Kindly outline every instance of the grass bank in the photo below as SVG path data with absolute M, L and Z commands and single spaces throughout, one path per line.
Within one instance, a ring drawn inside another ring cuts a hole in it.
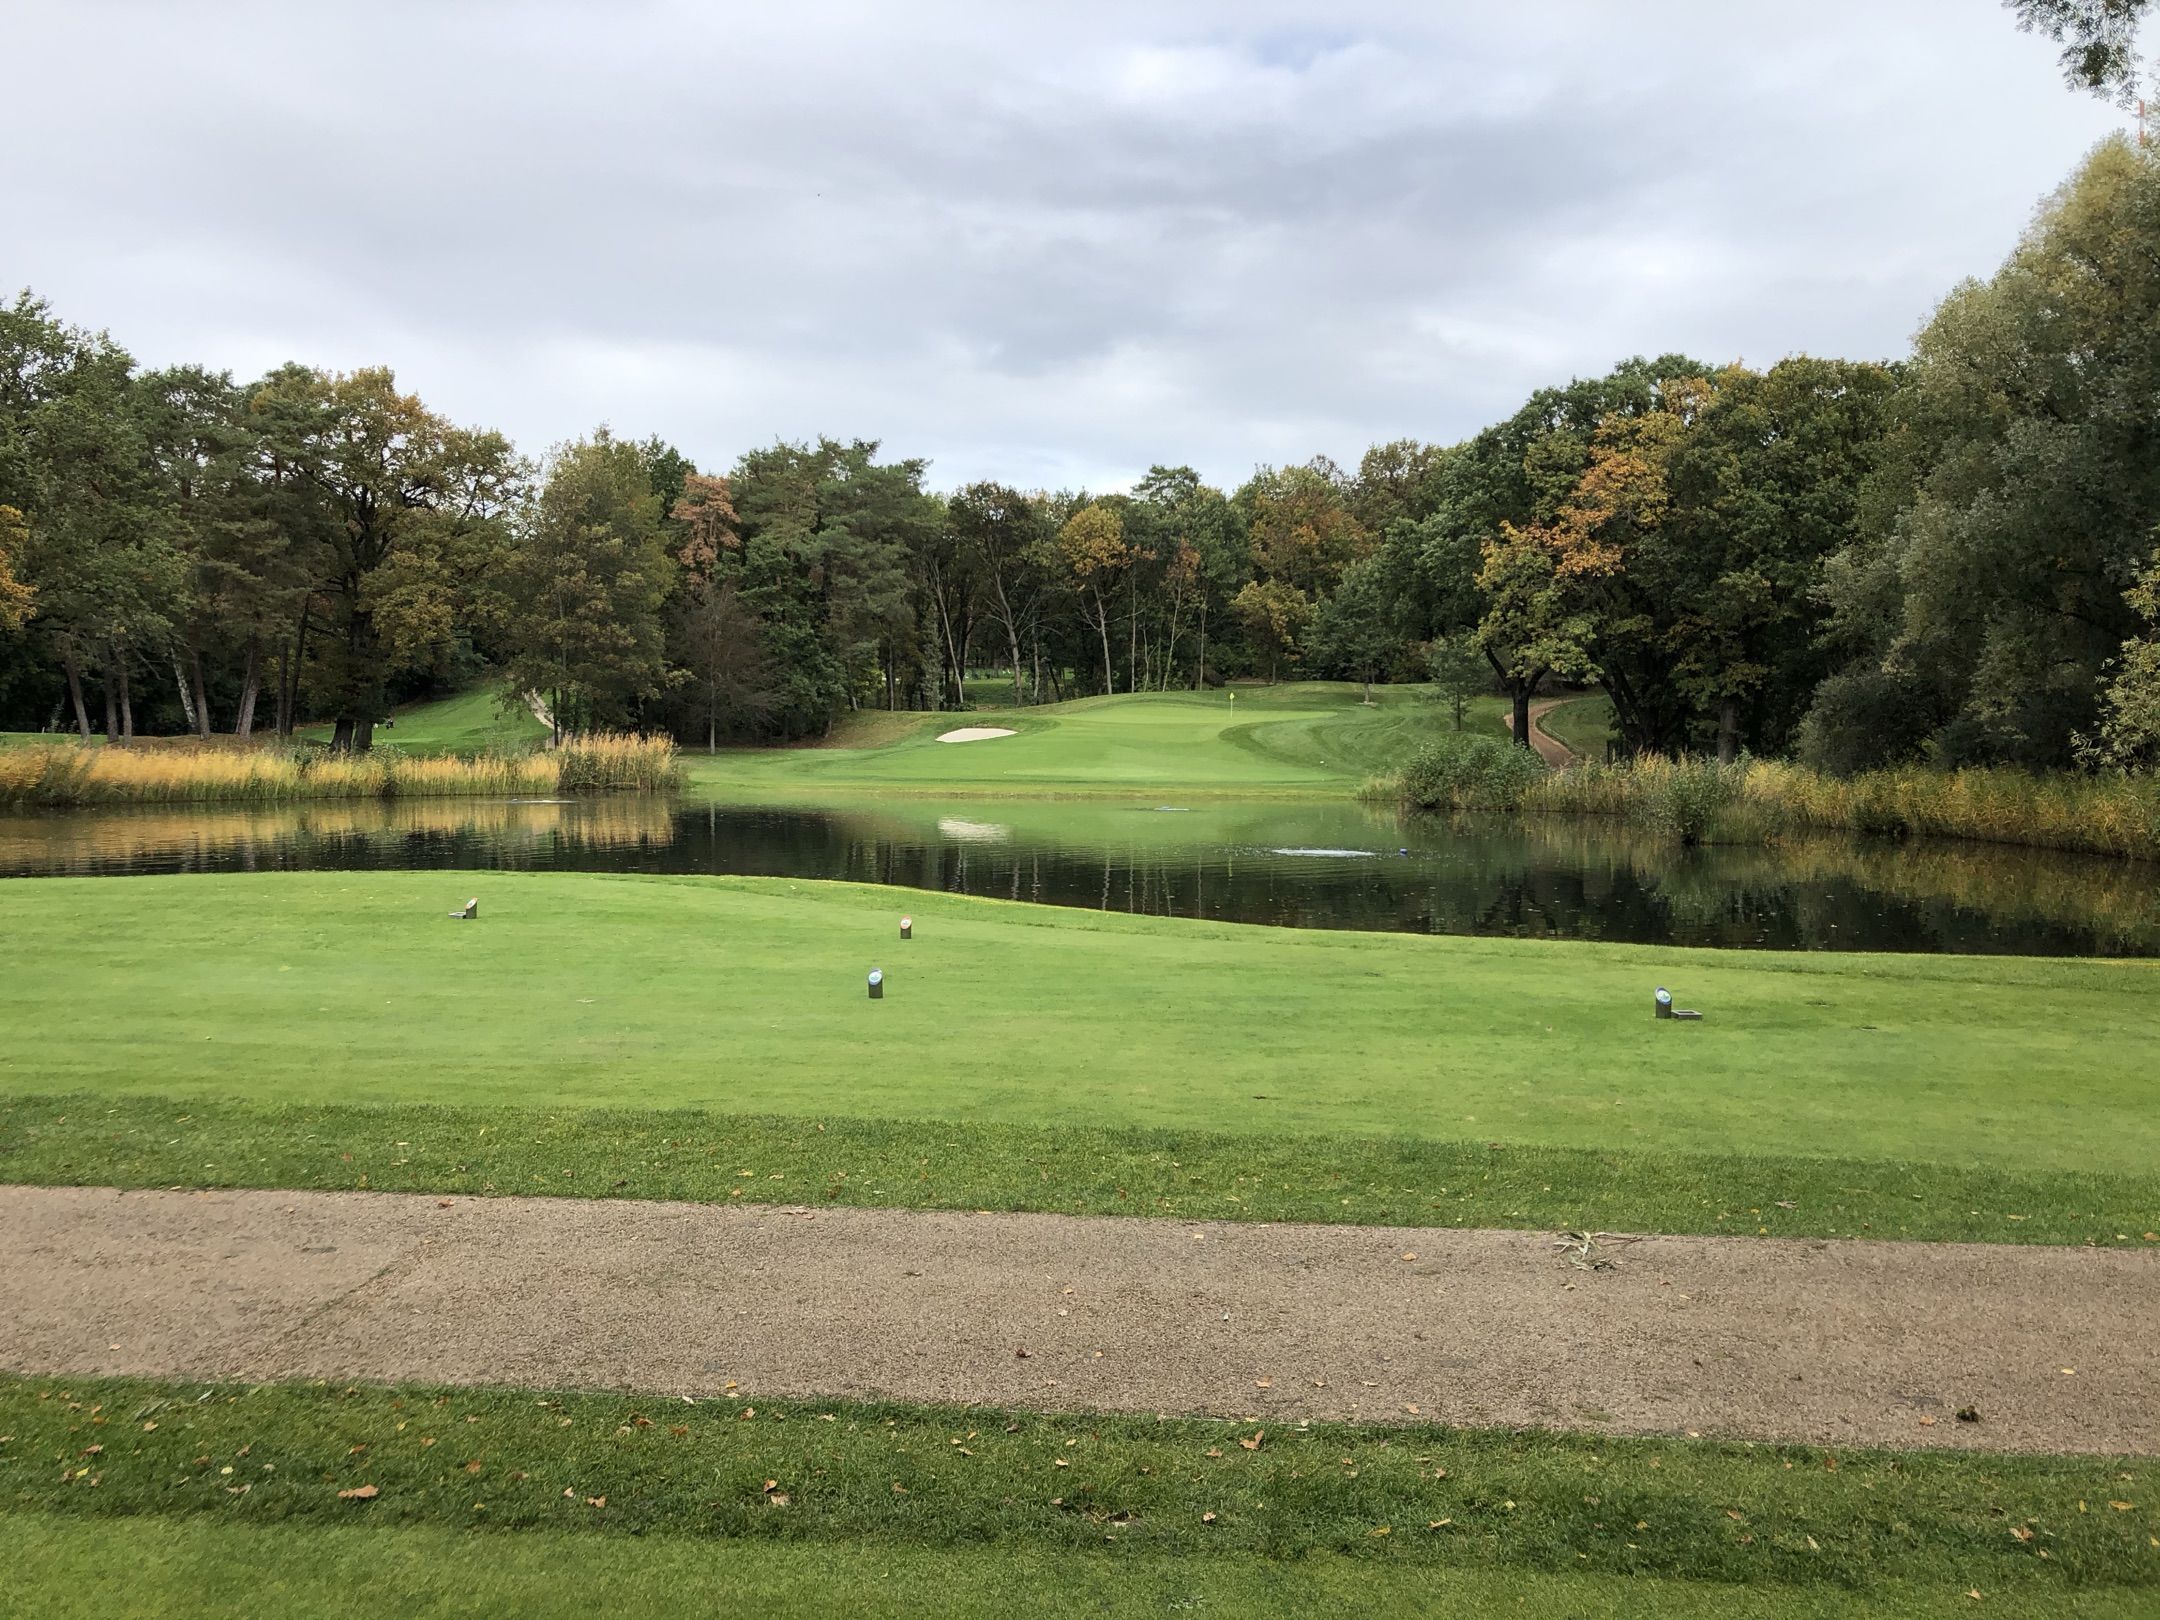
M 507 703 L 501 689 L 483 686 L 441 698 L 399 706 L 376 731 L 376 740 L 411 754 L 474 754 L 515 752 L 535 748 L 547 740 L 550 731 L 524 703 Z M 327 745 L 333 733 L 329 724 L 301 727 L 298 734 L 302 739 Z
M 1646 757 L 1607 766 L 1592 759 L 1557 773 L 1483 738 L 1443 738 L 1427 744 L 1399 768 L 1367 779 L 1362 796 L 1419 810 L 1496 811 L 1617 818 L 1681 843 L 1743 843 L 1830 832 L 1894 838 L 1927 837 L 2160 860 L 2160 775 L 2123 773 L 2038 775 L 2009 768 L 1941 771 L 1907 767 L 1836 779 L 1783 761 L 1751 761 L 1725 765 L 1701 758 Z
M 837 790 L 999 796 L 1178 794 L 1232 796 L 1343 793 L 1451 728 L 1451 719 L 1426 687 L 1376 687 L 1369 707 L 1355 683 L 1301 682 L 1189 692 L 1127 694 L 1032 707 L 937 714 L 869 714 L 842 726 L 829 746 L 732 750 L 685 757 L 692 788 L 711 797 L 814 797 Z M 939 743 L 938 735 L 962 727 L 1011 728 L 1013 736 L 964 743 Z M 1499 701 L 1479 699 L 1468 720 L 1474 730 L 1501 733 Z
M 2094 1217 L 2144 1208 L 2159 1140 L 2160 1027 L 2150 1015 L 2160 964 L 2115 961 L 1744 954 L 1543 942 L 1280 931 L 783 880 L 546 874 L 300 873 L 0 884 L 0 917 L 13 957 L 0 996 L 12 1036 L 0 1059 L 0 1098 L 80 1096 L 69 1135 L 21 1160 L 81 1180 L 121 1179 L 157 1114 L 228 1109 L 229 1152 L 205 1151 L 191 1177 L 245 1183 L 309 1150 L 306 1110 L 386 1109 L 337 1128 L 406 1143 L 441 1106 L 529 1125 L 535 1110 L 777 1115 L 829 1123 L 964 1120 L 1020 1134 L 982 1142 L 959 1186 L 1004 1187 L 1032 1172 L 1042 1207 L 1095 1207 L 1165 1143 L 1128 1132 L 1252 1139 L 1261 1158 L 1243 1168 L 1225 1142 L 1208 1153 L 1216 1212 L 1263 1189 L 1237 1182 L 1262 1167 L 1309 1210 L 1336 1173 L 1381 1188 L 1402 1168 L 1402 1145 L 1452 1145 L 1402 1180 L 1389 1220 L 1477 1213 L 1474 1224 L 1539 1224 L 1548 1205 L 1461 1203 L 1455 1175 L 1493 1150 L 1566 1150 L 1598 1161 L 1613 1225 L 1724 1230 L 1794 1192 L 1764 1185 L 1762 1159 L 1825 1162 L 1806 1195 L 1817 1229 L 1857 1225 L 1829 1179 L 1865 1164 L 1877 1172 L 1840 1185 L 1964 1200 L 1969 1236 L 2024 1237 L 2008 1215 Z M 751 1166 L 795 1198 L 859 1167 L 799 1143 L 789 1160 Z M 547 1178 L 592 1193 L 601 1138 L 588 1157 L 573 1139 Z M 1663 982 L 1710 1015 L 1695 1026 L 1653 1021 L 1649 992 Z M 1094 1161 L 1026 1132 L 1099 1132 Z M 432 1140 L 413 1163 L 479 1163 Z M 446 908 L 479 894 L 478 925 L 446 922 Z M 166 1184 L 170 1160 L 151 1160 L 132 1183 Z M 865 997 L 871 966 L 890 973 L 885 1000 Z M 895 938 L 901 909 L 913 912 L 916 939 Z M 645 1152 L 635 1128 L 608 1151 Z M 524 1191 L 539 1163 L 506 1170 Z M 95 1129 L 100 1108 L 132 1125 Z
M 2160 1567 L 2149 1461 L 1853 1451 L 1452 1430 L 1051 1416 L 875 1404 L 561 1394 L 506 1390 L 188 1384 L 0 1377 L 0 1519 L 61 1562 L 94 1531 L 116 1549 L 137 1525 L 153 1538 L 200 1532 L 298 1535 L 268 1546 L 282 1580 L 298 1580 L 320 1537 L 457 1535 L 475 1569 L 544 1545 L 608 1565 L 667 1546 L 886 1548 L 917 1559 L 994 1549 L 999 1562 L 1114 1557 L 1120 1570 L 1179 1559 L 1189 1593 L 1281 1590 L 1309 1558 L 1382 1584 L 1483 1577 L 1465 1595 L 1524 1597 L 1555 1579 L 1642 1596 L 1644 1582 L 1671 1582 L 1682 1612 L 1748 1613 L 1705 1600 L 1777 1592 L 1789 1606 L 1760 1612 L 1841 1612 L 1856 1592 L 2055 1604 L 2151 1602 Z
M 545 754 L 413 757 L 392 746 L 357 755 L 300 749 L 223 747 L 138 749 L 67 744 L 0 751 L 0 807 L 67 808 L 180 803 L 277 803 L 312 800 L 506 796 L 573 791 L 666 789 L 678 776 L 673 744 L 664 738 L 601 734 L 575 739 Z

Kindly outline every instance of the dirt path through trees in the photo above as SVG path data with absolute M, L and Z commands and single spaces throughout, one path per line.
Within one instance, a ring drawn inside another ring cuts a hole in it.
M 1529 707 L 1528 716 L 1531 745 L 1548 764 L 1557 770 L 1575 763 L 1576 756 L 1567 746 L 1544 730 L 1542 722 L 1545 715 L 1571 699 L 1563 697 L 1540 700 Z M 1513 715 L 1503 715 L 1503 723 L 1513 732 Z
M 852 1396 L 1042 1408 L 1212 1413 L 1274 1424 L 1326 1419 L 1714 1434 L 1819 1443 L 2160 1454 L 2160 1252 L 1664 1236 L 1597 1243 L 1580 1255 L 1546 1234 L 534 1199 L 277 1192 L 190 1193 L 0 1187 L 0 1368 L 31 1373 L 494 1383 L 755 1397 Z

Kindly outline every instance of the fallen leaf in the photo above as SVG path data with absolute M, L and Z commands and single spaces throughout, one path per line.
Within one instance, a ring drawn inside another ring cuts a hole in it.
M 340 1500 L 356 1500 L 361 1501 L 370 1500 L 379 1495 L 379 1488 L 371 1483 L 357 1487 L 341 1490 L 337 1494 Z
M 1404 1251 L 1400 1257 L 1403 1262 L 1415 1262 L 1419 1256 L 1413 1251 Z
M 907 1488 L 895 1481 L 892 1485 L 891 1489 L 893 1494 L 908 1494 Z
M 2010 1528 L 2011 1535 L 2021 1543 L 2029 1542 L 2033 1539 L 2034 1533 L 2030 1528 L 2020 1526 Z
M 778 1488 L 778 1480 L 769 1478 L 765 1480 L 762 1488 L 764 1492 L 769 1494 Z
M 1372 1537 L 1384 1537 L 1391 1534 L 1391 1526 L 1382 1525 L 1375 1528 L 1367 1534 Z
M 1217 1516 L 1215 1512 L 1211 1511 L 1205 1511 L 1201 1517 L 1202 1524 L 1213 1524 L 1217 1522 Z
M 591 1507 L 598 1508 L 604 1508 L 607 1504 L 607 1498 L 603 1495 L 586 1498 L 586 1504 Z
M 1263 1378 L 1255 1381 L 1255 1387 L 1262 1389 L 1269 1389 L 1273 1387 L 1273 1380 L 1268 1378 Z
M 468 1474 L 476 1475 L 482 1472 L 483 1464 L 476 1459 L 467 1462 L 464 1466 L 465 1470 Z
M 1923 1415 L 1917 1419 L 1919 1426 L 1934 1426 L 1937 1420 L 1933 1416 Z
M 1726 1517 L 1732 1520 L 1739 1521 L 1743 1519 L 1743 1514 L 1736 1510 L 1725 1510 Z
M 1428 1528 L 1433 1529 L 1445 1527 L 1452 1523 L 1451 1517 L 1429 1521 Z
M 2108 1505 L 2115 1511 L 2123 1512 L 2134 1510 L 2135 1504 L 2131 1502 L 2120 1500 L 2111 1500 Z
M 1251 1438 L 1240 1438 L 1238 1443 L 1241 1448 L 1249 1452 L 1260 1449 L 1264 1436 L 1264 1430 L 1257 1430 Z
M 1219 1448 L 1210 1448 L 1205 1454 L 1208 1458 L 1217 1459 L 1221 1458 L 1223 1454 Z

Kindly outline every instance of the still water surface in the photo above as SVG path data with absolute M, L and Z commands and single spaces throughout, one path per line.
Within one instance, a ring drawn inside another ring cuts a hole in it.
M 1958 844 L 1906 845 L 1829 840 L 1778 848 L 1673 850 L 1605 822 L 1408 818 L 1348 802 L 1174 806 L 1029 801 L 867 802 L 816 808 L 687 804 L 653 798 L 576 801 L 357 803 L 0 815 L 0 876 L 324 869 L 502 869 L 764 874 L 891 884 L 1064 905 L 1286 926 L 1604 940 L 1786 950 L 1956 951 L 2070 955 L 2160 955 L 2160 874 L 2137 863 Z

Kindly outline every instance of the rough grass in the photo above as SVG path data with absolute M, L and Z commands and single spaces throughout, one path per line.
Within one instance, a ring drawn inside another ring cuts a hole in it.
M 65 744 L 0 752 L 0 805 L 61 808 L 172 803 L 278 803 L 313 800 L 507 796 L 565 791 L 666 789 L 678 779 L 673 744 L 664 738 L 600 733 L 570 741 L 548 754 L 414 757 L 388 746 L 360 755 L 296 749 L 168 748 L 145 750 Z
M 1304 682 L 1208 691 L 1128 694 L 1026 708 L 889 716 L 837 737 L 844 746 L 726 751 L 690 761 L 690 782 L 714 797 L 799 796 L 866 788 L 913 794 L 1047 795 L 1175 792 L 1183 796 L 1340 793 L 1406 757 L 1424 740 L 1452 730 L 1445 709 L 1425 686 L 1375 687 L 1375 705 L 1361 704 L 1361 688 L 1351 683 Z M 939 744 L 937 734 L 964 725 L 1011 727 L 1016 736 L 967 744 Z M 1480 699 L 1472 708 L 1471 725 L 1488 734 L 1500 731 L 1498 700 Z
M 379 1191 L 749 1202 L 1400 1226 L 1628 1231 L 2152 1247 L 2160 1242 L 2160 1176 L 2040 1173 L 1821 1157 L 1595 1151 L 1459 1140 L 1207 1132 L 716 1113 L 695 1110 L 317 1105 L 77 1095 L 0 1100 L 0 1177 L 23 1184 Z
M 604 1559 L 612 1546 L 685 1538 L 954 1550 L 994 1545 L 1000 1554 L 1274 1560 L 1341 1559 L 1363 1570 L 1586 1576 L 1848 1594 L 1884 1582 L 2064 1602 L 2081 1592 L 2151 1593 L 2160 1576 L 2149 1460 L 1857 1451 L 1461 1430 L 1019 1414 L 983 1409 L 763 1400 L 755 1389 L 696 1403 L 660 1396 L 306 1385 L 228 1387 L 142 1381 L 0 1377 L 0 1492 L 16 1525 L 29 1515 L 116 1527 L 138 1519 L 256 1529 L 467 1531 L 476 1565 L 530 1533 L 570 1537 Z
M 0 983 L 0 1097 L 77 1093 L 111 1108 L 138 1097 L 252 1109 L 257 1156 L 273 1158 L 274 1110 L 349 1106 L 762 1113 L 831 1120 L 960 1120 L 1032 1130 L 1205 1133 L 1310 1146 L 1314 1138 L 1576 1150 L 1608 1158 L 1647 1214 L 1710 1201 L 1712 1214 L 1766 1207 L 1792 1191 L 1763 1187 L 1757 1157 L 1875 1164 L 1886 1190 L 1897 1168 L 1925 1170 L 1939 1195 L 1996 1216 L 2130 1215 L 2156 1157 L 2160 964 L 2112 961 L 1756 954 L 1244 928 L 787 880 L 546 874 L 296 873 L 0 884 L 11 967 Z M 1661 982 L 1710 1015 L 1695 1026 L 1653 1021 L 1649 993 Z M 868 1002 L 862 978 L 872 965 L 889 970 L 886 999 Z M 444 911 L 476 893 L 479 923 L 449 923 Z M 916 917 L 914 940 L 895 938 L 902 906 Z

